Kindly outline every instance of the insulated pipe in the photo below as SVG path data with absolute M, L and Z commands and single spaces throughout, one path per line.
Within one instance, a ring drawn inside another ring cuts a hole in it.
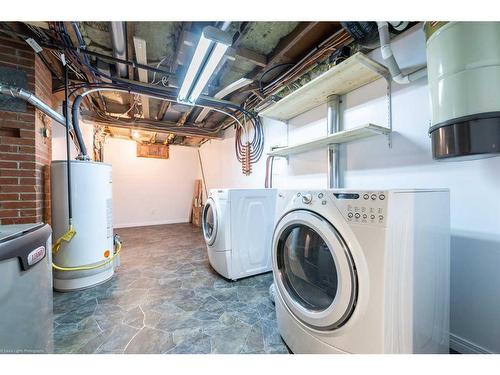
M 24 100 L 29 103 L 44 113 L 57 122 L 65 126 L 66 128 L 66 118 L 60 114 L 38 98 L 32 93 L 26 90 L 17 87 L 0 84 L 0 94 L 9 95 L 16 98 Z M 80 150 L 84 157 L 87 156 L 86 148 L 79 128 L 78 123 L 74 123 L 73 128 Z M 69 126 L 71 126 L 68 121 Z
M 393 54 L 390 42 L 389 24 L 386 22 L 377 22 L 379 34 L 381 49 L 381 53 L 384 60 L 394 81 L 399 84 L 407 84 L 411 82 L 415 81 L 427 75 L 427 68 L 425 67 L 418 70 L 409 74 L 403 74 L 400 69 L 398 64 Z M 396 22 L 397 26 L 399 26 L 400 22 Z
M 65 126 L 66 126 L 66 120 L 64 116 L 60 114 L 45 103 L 39 99 L 32 93 L 24 89 L 12 86 L 4 85 L 0 83 L 0 93 L 5 95 L 9 95 L 15 98 L 21 99 L 31 104 L 38 109 L 50 117 L 57 122 Z
M 111 31 L 113 51 L 113 55 L 114 57 L 122 60 L 126 60 L 126 46 L 125 27 L 124 22 L 120 21 L 113 21 L 115 22 L 110 22 L 111 26 Z M 127 77 L 128 73 L 127 65 L 120 63 L 116 63 L 116 66 L 119 77 Z

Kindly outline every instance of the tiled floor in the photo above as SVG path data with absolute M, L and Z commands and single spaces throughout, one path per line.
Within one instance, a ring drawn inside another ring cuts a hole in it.
M 124 241 L 120 265 L 114 278 L 108 282 L 92 289 L 69 293 L 55 293 L 54 305 L 55 319 L 54 345 L 56 353 L 289 353 L 277 331 L 274 308 L 269 298 L 268 288 L 272 281 L 272 274 L 266 274 L 233 282 L 226 281 L 210 268 L 202 235 L 198 229 L 188 224 L 178 224 L 149 227 L 124 229 L 117 231 Z

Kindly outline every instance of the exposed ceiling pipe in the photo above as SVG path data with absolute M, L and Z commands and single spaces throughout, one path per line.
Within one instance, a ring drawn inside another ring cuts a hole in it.
M 125 26 L 124 22 L 120 21 L 113 21 L 115 22 L 110 22 L 111 26 L 111 31 L 113 50 L 113 56 L 119 59 L 126 60 L 126 39 Z M 127 77 L 128 73 L 128 69 L 126 64 L 121 63 L 117 63 L 116 66 L 119 77 Z
M 72 111 L 72 119 L 76 135 L 79 130 L 79 120 L 80 106 L 84 98 L 91 93 L 104 91 L 111 92 L 121 92 L 146 96 L 149 98 L 165 101 L 176 102 L 176 100 L 156 95 L 153 95 L 145 91 L 119 88 L 101 87 L 92 88 L 77 96 L 73 102 Z M 209 108 L 214 111 L 222 113 L 232 118 L 236 123 L 243 133 L 246 138 L 247 136 L 247 130 L 236 116 L 229 112 L 213 107 L 198 104 L 195 105 L 202 108 Z M 83 158 L 87 157 L 85 145 L 80 149 L 82 150 Z M 225 124 L 222 124 L 212 132 L 219 132 Z M 200 136 L 203 136 L 202 128 L 199 128 Z
M 57 122 L 61 124 L 66 127 L 66 121 L 65 117 L 54 110 L 47 104 L 38 98 L 31 92 L 21 88 L 0 84 L 0 94 L 11 96 L 15 98 L 23 100 L 31 104 L 45 114 Z M 74 127 L 69 123 L 74 131 L 79 147 L 81 151 L 82 155 L 86 156 L 87 154 L 85 145 L 83 141 L 83 138 L 77 123 Z
M 60 114 L 38 98 L 31 92 L 24 89 L 12 86 L 5 85 L 0 83 L 0 94 L 11 96 L 25 101 L 31 104 L 57 122 L 65 126 L 66 126 L 65 117 Z
M 427 68 L 425 67 L 419 69 L 411 73 L 407 74 L 402 73 L 394 56 L 390 42 L 389 23 L 387 22 L 377 22 L 381 48 L 381 54 L 394 81 L 399 84 L 407 84 L 417 80 L 427 75 Z M 404 22 L 391 22 L 391 25 L 398 29 L 402 29 Z

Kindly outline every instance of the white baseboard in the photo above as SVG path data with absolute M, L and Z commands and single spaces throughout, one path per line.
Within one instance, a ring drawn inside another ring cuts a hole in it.
M 114 229 L 125 228 L 138 227 L 159 225 L 172 224 L 189 223 L 191 219 L 187 218 L 183 218 L 181 219 L 175 219 L 156 221 L 132 222 L 134 223 L 118 223 L 114 225 Z
M 450 348 L 460 353 L 465 354 L 494 354 L 486 349 L 467 340 L 453 334 L 450 334 Z

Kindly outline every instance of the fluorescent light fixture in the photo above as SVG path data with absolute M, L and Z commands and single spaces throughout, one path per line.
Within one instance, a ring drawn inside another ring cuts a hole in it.
M 243 77 L 225 87 L 214 95 L 214 98 L 218 99 L 222 99 L 235 91 L 252 83 L 254 80 Z M 203 108 L 198 116 L 195 121 L 197 123 L 202 122 L 210 111 L 210 108 Z
M 181 87 L 178 96 L 178 101 L 182 103 L 194 104 L 203 90 L 231 43 L 231 36 L 217 28 L 210 26 L 204 28 L 201 36 Z

